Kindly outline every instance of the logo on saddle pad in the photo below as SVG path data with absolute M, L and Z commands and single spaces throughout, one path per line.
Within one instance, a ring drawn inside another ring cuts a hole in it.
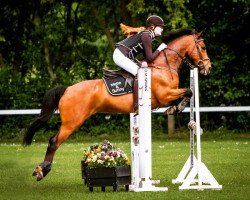
M 115 93 L 120 92 L 124 92 L 125 88 L 124 90 L 124 87 L 122 87 L 122 83 L 119 81 L 117 82 L 115 82 L 110 84 L 112 89 L 111 88 L 112 91 L 110 92 Z
M 131 85 L 127 83 L 125 78 L 121 76 L 113 78 L 106 79 L 108 78 L 103 78 L 103 80 L 110 94 L 115 96 L 122 95 L 134 92 L 132 90 L 132 89 Z

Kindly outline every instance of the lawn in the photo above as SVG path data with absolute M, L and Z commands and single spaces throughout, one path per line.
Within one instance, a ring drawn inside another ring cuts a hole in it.
M 153 145 L 153 179 L 161 179 L 160 186 L 168 187 L 170 191 L 164 192 L 146 192 L 142 193 L 126 192 L 123 187 L 119 187 L 117 192 L 113 192 L 111 187 L 107 187 L 105 193 L 101 192 L 101 188 L 95 188 L 93 193 L 89 192 L 88 188 L 83 184 L 81 177 L 80 161 L 82 160 L 83 149 L 94 143 L 73 143 L 67 142 L 60 147 L 55 157 L 52 170 L 44 180 L 38 182 L 31 175 L 34 167 L 42 161 L 46 150 L 47 144 L 43 143 L 36 143 L 29 147 L 23 147 L 18 144 L 0 144 L 0 169 L 1 173 L 0 180 L 0 199 L 16 199 L 20 200 L 25 199 L 37 199 L 41 200 L 46 199 L 82 199 L 80 200 L 89 199 L 94 200 L 106 199 L 110 200 L 115 199 L 158 199 L 240 199 L 250 199 L 250 154 L 249 139 L 225 140 L 210 140 L 202 141 L 202 160 L 217 180 L 223 186 L 223 190 L 210 190 L 198 191 L 194 190 L 182 191 L 178 191 L 178 185 L 174 185 L 170 182 L 177 176 L 188 157 L 189 151 L 189 142 L 186 140 L 180 140 L 173 139 L 169 140 L 154 140 Z M 114 142 L 114 144 L 130 154 L 130 142 Z

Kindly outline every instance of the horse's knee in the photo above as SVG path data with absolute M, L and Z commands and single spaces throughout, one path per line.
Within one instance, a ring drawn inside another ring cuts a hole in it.
M 187 88 L 184 96 L 190 98 L 192 97 L 193 93 L 191 89 Z

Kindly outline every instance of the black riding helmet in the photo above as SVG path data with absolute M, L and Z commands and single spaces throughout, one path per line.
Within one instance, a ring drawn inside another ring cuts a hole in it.
M 162 18 L 156 15 L 151 15 L 153 16 L 148 17 L 146 21 L 146 25 L 147 27 L 154 26 L 165 26 L 164 22 Z

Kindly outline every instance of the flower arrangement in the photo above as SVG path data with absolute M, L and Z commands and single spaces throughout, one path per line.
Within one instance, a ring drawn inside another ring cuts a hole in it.
M 84 150 L 84 155 L 83 160 L 86 165 L 86 168 L 90 169 L 100 167 L 112 167 L 123 166 L 127 166 L 129 165 L 129 161 L 127 156 L 123 151 L 118 148 L 115 147 L 112 143 L 107 140 L 106 139 L 103 143 L 94 145 L 89 147 L 89 148 Z

